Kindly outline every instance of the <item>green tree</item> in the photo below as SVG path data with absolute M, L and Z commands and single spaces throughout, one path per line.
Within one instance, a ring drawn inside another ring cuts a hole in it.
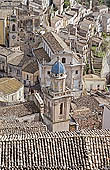
M 66 7 L 70 6 L 70 0 L 64 0 L 64 8 L 68 8 Z
M 106 4 L 110 7 L 110 0 L 106 0 Z

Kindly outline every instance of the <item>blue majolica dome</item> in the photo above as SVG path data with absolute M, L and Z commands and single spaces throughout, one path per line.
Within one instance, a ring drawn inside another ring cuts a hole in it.
M 52 67 L 51 72 L 52 73 L 56 75 L 57 74 L 64 74 L 65 72 L 65 67 L 64 66 L 60 61 L 59 59 L 58 61 L 56 61 Z

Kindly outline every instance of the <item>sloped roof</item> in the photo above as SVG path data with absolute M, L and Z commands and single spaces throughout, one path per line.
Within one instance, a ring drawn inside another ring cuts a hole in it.
M 86 19 L 85 19 L 79 23 L 80 28 L 86 31 L 89 29 L 89 25 L 94 24 L 94 22 L 90 20 Z
M 0 78 L 0 93 L 2 94 L 3 92 L 3 95 L 13 94 L 14 93 L 20 89 L 23 85 L 22 83 L 14 78 Z
M 35 113 L 39 113 L 39 109 L 38 108 L 35 104 L 35 103 L 31 101 L 32 102 L 25 102 L 18 104 L 10 106 L 2 107 L 0 107 L 0 117 L 6 117 L 13 116 L 13 115 L 17 117 L 22 117 L 27 115 L 31 115 Z
M 0 122 L 1 123 L 0 130 L 0 135 L 7 134 L 15 133 L 19 133 L 20 135 L 21 131 L 25 134 L 26 133 L 30 133 L 34 132 L 32 133 L 38 132 L 42 132 L 47 131 L 47 129 L 46 125 L 45 125 L 41 122 L 34 122 L 36 121 L 28 122 L 26 121 L 22 122 L 17 119 L 17 117 L 12 118 L 10 119 L 7 117 L 8 118 Z
M 6 56 L 7 58 L 7 62 L 10 64 L 18 66 L 22 66 L 24 58 L 24 53 L 21 51 L 13 51 L 5 47 L 1 47 L 0 45 L 0 55 Z
M 43 63 L 43 58 L 44 60 L 44 61 L 49 62 L 50 61 L 50 57 L 49 56 L 45 51 L 43 48 L 44 47 L 40 47 L 42 48 L 34 49 L 34 53 L 36 58 L 39 62 L 39 63 Z
M 96 130 L 98 131 L 92 130 L 94 131 L 89 131 L 67 132 L 58 132 L 52 133 L 48 132 L 40 133 L 31 133 L 18 135 L 18 134 L 7 135 L 3 135 L 0 139 L 0 159 L 1 157 L 0 167 L 6 169 L 6 168 L 10 170 L 13 168 L 16 170 L 18 169 L 22 169 L 29 170 L 27 169 L 40 170 L 63 170 L 67 169 L 78 170 L 94 170 L 103 169 L 110 166 L 110 130 Z
M 8 64 L 14 65 L 17 66 L 22 66 L 23 65 L 23 61 L 24 55 L 22 54 L 20 54 L 16 56 L 17 55 L 13 53 L 13 55 L 9 56 L 7 60 Z
M 65 50 L 69 51 L 70 49 L 69 48 L 63 40 L 56 34 L 52 32 L 46 32 L 43 36 L 44 39 L 47 43 L 53 52 L 53 53 L 57 53 L 56 54 Z
M 36 62 L 32 62 L 34 61 L 30 62 L 29 64 L 24 67 L 22 71 L 34 74 L 37 70 L 38 72 L 39 67 L 38 69 L 38 63 Z
M 81 97 L 74 100 L 74 102 L 79 110 L 81 107 L 85 107 L 89 108 L 92 112 L 101 112 L 102 110 L 101 106 L 100 108 L 99 106 L 99 102 L 92 96 L 86 95 L 88 96 L 81 96 Z
M 102 78 L 94 74 L 86 74 L 84 77 L 85 80 L 94 80 L 92 81 L 96 80 L 105 81 L 107 80 L 104 78 Z
M 14 52 L 9 49 L 5 47 L 0 46 L 0 54 L 7 56 L 13 53 Z
M 51 32 L 48 32 L 44 34 L 43 37 L 47 43 L 50 47 L 53 52 L 56 53 L 62 51 L 63 51 L 63 49 L 61 45 L 60 45 L 55 37 Z

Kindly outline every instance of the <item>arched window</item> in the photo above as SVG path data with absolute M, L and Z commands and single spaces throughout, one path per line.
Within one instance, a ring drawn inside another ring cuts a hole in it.
M 66 63 L 66 58 L 62 58 L 62 63 Z
M 13 24 L 12 27 L 12 31 L 15 31 L 15 24 Z
M 48 110 L 50 113 L 50 102 L 48 102 Z
M 60 106 L 60 115 L 64 114 L 63 113 L 63 103 L 61 103 Z
M 78 70 L 77 69 L 75 73 L 78 74 Z
M 99 90 L 100 86 L 101 85 L 97 85 L 97 89 Z
M 29 75 L 27 73 L 27 80 L 29 80 Z

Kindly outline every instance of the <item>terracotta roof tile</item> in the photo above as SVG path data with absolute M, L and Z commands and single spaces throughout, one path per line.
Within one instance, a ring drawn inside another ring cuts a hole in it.
M 92 170 L 105 169 L 105 168 L 110 166 L 110 153 L 109 155 L 110 149 L 110 130 L 102 130 L 98 131 L 82 131 L 71 133 L 73 132 L 58 132 L 52 133 L 48 132 L 40 133 L 32 133 L 17 135 L 19 134 L 13 134 L 5 135 L 1 136 L 0 141 L 0 168 L 3 169 L 9 169 L 9 170 L 13 169 L 17 170 L 18 169 L 29 170 L 27 169 L 40 170 L 63 170 L 65 169 L 70 170 L 68 169 L 75 170 Z
M 14 78 L 1 78 L 0 81 L 0 93 L 2 93 L 6 95 L 9 94 L 14 93 L 20 89 L 23 85 L 22 83 Z
M 50 58 L 43 48 L 38 48 L 40 49 L 35 49 L 34 52 L 36 59 L 40 62 L 38 63 L 43 63 L 43 59 L 47 62 L 51 61 L 50 60 Z
M 3 107 L 0 108 L 0 115 L 1 117 L 5 117 L 14 115 L 15 116 L 20 117 L 33 114 L 39 112 L 38 108 L 37 107 L 34 103 L 35 102 L 25 102 L 23 103 L 22 103 L 14 105 Z
M 35 72 L 39 70 L 38 63 L 36 62 L 30 62 L 29 64 L 24 67 L 22 71 L 34 74 Z
M 49 32 L 48 32 L 44 34 L 43 37 L 44 39 L 47 43 L 47 45 L 48 43 L 51 49 L 54 53 L 59 53 L 57 52 L 63 51 L 63 49 L 61 45 L 59 43 L 55 37 L 53 33 Z

